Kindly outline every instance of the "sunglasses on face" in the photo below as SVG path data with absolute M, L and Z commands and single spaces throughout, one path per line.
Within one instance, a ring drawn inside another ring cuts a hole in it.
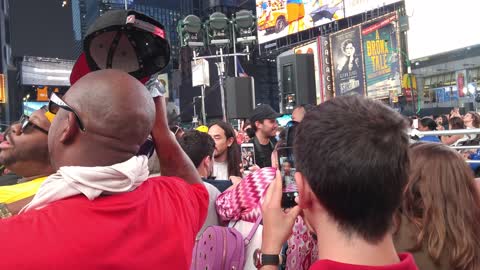
M 86 130 L 84 125 L 76 111 L 63 101 L 59 96 L 54 93 L 52 93 L 48 106 L 48 111 L 53 114 L 56 115 L 60 109 L 60 108 L 68 111 L 73 113 L 75 116 L 80 129 L 81 130 L 85 132 Z
M 36 125 L 29 120 L 29 116 L 23 114 L 19 121 L 21 127 L 20 129 L 22 133 L 25 133 L 25 129 L 26 130 L 30 127 L 34 128 L 48 135 L 48 131 Z

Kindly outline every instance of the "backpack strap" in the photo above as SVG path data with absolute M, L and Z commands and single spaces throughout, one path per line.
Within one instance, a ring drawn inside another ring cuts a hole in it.
M 262 220 L 262 216 L 259 216 L 256 221 L 249 234 L 245 239 L 245 245 L 248 245 L 250 242 L 253 236 L 258 228 L 258 227 Z

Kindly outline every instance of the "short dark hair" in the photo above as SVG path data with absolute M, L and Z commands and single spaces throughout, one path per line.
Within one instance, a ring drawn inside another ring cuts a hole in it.
M 297 170 L 304 175 L 316 196 L 344 232 L 357 234 L 370 243 L 375 243 L 381 240 L 391 227 L 394 213 L 400 205 L 404 186 L 406 185 L 409 162 L 408 153 L 409 142 L 406 130 L 407 124 L 404 117 L 377 101 L 358 96 L 348 96 L 332 99 L 318 106 L 307 114 L 298 127 L 294 148 Z
M 245 133 L 251 138 L 255 137 L 255 130 L 252 128 L 254 127 L 250 128 L 249 128 L 245 130 Z
M 192 161 L 195 167 L 198 168 L 204 158 L 208 156 L 212 157 L 215 149 L 215 143 L 213 139 L 206 133 L 194 130 L 185 132 L 184 136 L 179 139 L 178 141 L 180 145 L 183 150 Z
M 436 130 L 437 126 L 437 124 L 433 119 L 428 117 L 423 117 L 425 118 L 420 119 L 420 122 L 422 126 L 426 127 L 430 130 L 432 131 Z
M 303 108 L 306 114 L 308 112 L 315 108 L 315 106 L 311 104 L 301 104 L 296 106 L 295 106 L 293 110 L 292 111 L 292 112 L 297 109 L 302 108 Z

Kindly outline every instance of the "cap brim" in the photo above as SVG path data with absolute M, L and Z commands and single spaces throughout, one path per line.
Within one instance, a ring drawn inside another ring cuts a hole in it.
M 276 119 L 283 116 L 285 114 L 275 113 L 269 116 L 264 118 L 265 119 Z
M 256 117 L 250 118 L 250 121 L 253 122 L 259 121 L 267 119 L 276 119 L 283 116 L 284 114 L 277 113 L 273 113 L 273 114 L 268 115 L 264 117 Z
M 281 117 L 285 116 L 283 115 L 285 114 L 276 113 L 275 115 L 275 119 Z

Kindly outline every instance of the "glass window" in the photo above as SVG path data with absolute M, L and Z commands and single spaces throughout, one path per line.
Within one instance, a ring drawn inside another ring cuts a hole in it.
M 448 73 L 444 75 L 444 85 L 449 85 L 451 80 L 451 73 Z
M 442 74 L 440 75 L 438 75 L 437 78 L 437 84 L 440 86 L 444 84 L 444 75 Z
M 425 80 L 425 84 L 424 82 L 425 87 L 432 85 L 431 84 L 431 77 L 426 77 Z
M 479 75 L 479 69 L 477 68 L 478 69 L 473 69 L 469 71 L 469 77 L 471 80 L 472 81 L 476 81 L 478 79 Z

